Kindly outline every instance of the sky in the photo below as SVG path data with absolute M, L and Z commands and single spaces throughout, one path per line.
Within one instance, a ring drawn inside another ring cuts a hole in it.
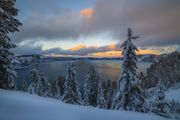
M 38 54 L 56 56 L 76 56 L 104 57 L 119 57 L 121 54 L 121 44 L 126 38 L 127 30 L 130 26 L 134 32 L 134 34 L 141 37 L 133 42 L 138 46 L 139 50 L 138 54 L 157 54 L 168 53 L 174 51 L 180 51 L 180 0 L 16 0 L 16 6 L 19 10 L 19 15 L 16 17 L 24 24 L 20 27 L 20 31 L 11 35 L 13 42 L 19 46 L 13 50 L 17 54 Z

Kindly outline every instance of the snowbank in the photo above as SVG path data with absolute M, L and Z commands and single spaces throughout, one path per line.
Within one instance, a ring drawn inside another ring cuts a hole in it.
M 105 110 L 89 107 L 78 106 L 66 104 L 57 100 L 48 98 L 45 98 L 37 96 L 26 94 L 28 93 L 16 92 L 8 91 L 0 89 L 0 120 L 168 120 L 166 119 L 161 117 L 153 114 L 148 114 L 132 112 L 123 111 L 119 111 Z
M 172 89 L 167 92 L 166 91 L 166 95 L 167 99 L 172 100 L 172 99 L 176 101 L 180 102 L 180 87 L 179 89 L 175 89 L 175 90 Z

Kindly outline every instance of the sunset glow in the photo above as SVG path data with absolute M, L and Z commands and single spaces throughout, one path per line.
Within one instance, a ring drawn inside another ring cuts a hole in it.
M 80 44 L 78 45 L 77 45 L 73 47 L 68 49 L 68 50 L 75 51 L 85 48 L 86 48 L 86 45 Z
M 109 43 L 108 48 L 114 50 L 112 49 L 116 49 L 116 44 L 114 43 L 111 44 L 110 45 Z
M 12 34 L 13 41 L 18 47 L 14 49 L 15 54 L 40 54 L 44 55 L 81 56 L 85 56 L 112 57 L 116 57 L 120 55 L 120 47 L 123 41 L 127 38 L 126 33 L 128 27 L 132 28 L 136 35 L 140 37 L 134 44 L 141 49 L 137 54 L 162 54 L 180 50 L 179 35 L 180 28 L 178 25 L 180 7 L 175 7 L 176 2 L 166 1 L 157 3 L 156 1 L 148 2 L 137 2 L 137 4 L 131 4 L 131 2 L 124 2 L 121 0 L 109 1 L 111 0 L 83 0 L 70 2 L 69 0 L 61 1 L 55 0 L 51 0 L 43 6 L 40 1 L 29 0 L 27 1 L 17 1 L 17 5 L 23 14 L 19 15 L 20 20 L 23 24 L 19 33 Z M 145 8 L 144 4 L 150 7 Z M 41 7 L 37 6 L 40 4 Z M 169 5 L 167 10 L 167 5 Z
M 121 51 L 109 51 L 107 52 L 100 52 L 91 54 L 91 56 L 96 57 L 121 57 Z
M 100 52 L 91 54 L 91 56 L 96 57 L 122 57 L 121 53 L 122 55 L 122 52 L 121 51 L 117 51 L 113 50 L 115 51 Z M 156 55 L 160 54 L 160 52 L 155 50 L 140 50 L 136 53 L 140 55 L 145 54 L 156 54 Z
M 140 55 L 147 54 L 154 54 L 159 55 L 161 53 L 159 51 L 155 50 L 145 49 L 147 50 L 141 50 L 141 49 L 136 53 L 138 54 L 142 54 Z
M 80 11 L 80 15 L 86 17 L 90 17 L 93 13 L 94 12 L 92 8 L 87 8 L 85 9 L 84 9 Z

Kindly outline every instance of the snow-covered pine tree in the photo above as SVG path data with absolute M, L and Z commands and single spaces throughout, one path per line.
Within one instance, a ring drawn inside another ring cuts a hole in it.
M 91 76 L 91 70 L 86 76 L 86 78 L 84 82 L 84 86 L 83 90 L 84 88 L 84 93 L 83 104 L 87 106 L 91 105 L 90 104 L 91 88 L 92 90 L 91 86 L 92 87 L 90 78 L 91 78 L 90 74 Z
M 42 96 L 46 97 L 46 96 L 50 97 L 54 96 L 52 94 L 52 90 L 50 82 L 47 80 L 45 76 L 41 73 L 41 77 L 40 75 L 41 78 L 39 88 L 39 95 Z M 42 87 L 42 88 L 41 89 L 41 87 Z
M 107 104 L 105 99 L 104 90 L 102 86 L 102 81 L 99 81 L 98 90 L 97 102 L 97 106 L 100 108 L 105 108 L 103 109 L 107 108 Z
M 21 24 L 18 20 L 14 18 L 18 13 L 18 9 L 15 8 L 15 0 L 0 0 L 0 88 L 7 89 L 13 89 L 17 88 L 15 86 L 14 79 L 16 76 L 16 72 L 12 69 L 11 56 L 14 54 L 9 50 L 16 47 L 11 41 L 8 35 L 9 33 L 13 33 L 17 31 L 19 31 L 18 28 Z
M 142 90 L 140 86 L 140 81 L 137 76 L 136 73 L 137 66 L 136 64 L 137 60 L 136 53 L 134 52 L 138 51 L 137 47 L 132 43 L 132 40 L 139 38 L 133 36 L 131 28 L 128 28 L 127 40 L 124 41 L 121 47 L 122 48 L 123 60 L 122 66 L 121 69 L 121 73 L 118 80 L 118 85 L 117 92 L 114 99 L 113 103 L 114 109 L 122 109 L 132 111 L 137 111 L 141 112 L 145 111 L 145 99 L 143 95 L 141 94 L 142 92 Z
M 141 84 L 140 84 L 143 91 L 142 92 L 143 96 L 146 98 L 147 98 L 149 94 L 148 95 L 148 91 L 146 85 L 148 83 L 147 80 L 146 75 L 142 72 L 139 73 L 139 78 L 141 82 Z
M 35 64 L 34 63 L 33 68 L 30 72 L 31 72 L 31 78 L 32 80 L 29 86 L 28 91 L 30 94 L 38 94 L 36 95 L 47 97 L 45 96 L 52 97 L 52 91 L 50 82 L 49 82 L 43 74 L 39 72 L 37 68 L 37 64 Z
M 146 89 L 146 77 L 144 73 L 142 72 L 140 72 L 139 77 L 139 78 L 141 81 L 141 87 L 144 89 Z
M 81 96 L 79 84 L 76 78 L 76 74 L 75 67 L 73 64 L 69 63 L 68 64 L 67 71 L 67 75 L 65 80 L 64 89 L 64 93 L 62 97 L 62 100 L 66 102 L 66 103 L 75 104 L 82 104 L 82 98 Z
M 64 93 L 64 86 L 65 78 L 60 75 L 59 75 L 58 79 L 54 82 L 53 89 L 54 93 L 53 93 L 55 98 L 60 99 L 61 99 L 61 98 Z
M 154 103 L 154 107 L 153 112 L 157 114 L 165 117 L 169 117 L 170 106 L 166 100 L 165 97 L 164 88 L 165 90 L 164 86 L 165 86 L 161 80 L 160 79 L 157 86 L 158 88 L 157 95 Z
M 106 97 L 107 109 L 110 109 L 111 107 L 114 96 L 115 85 L 114 87 L 113 84 L 112 80 L 108 80 L 107 82 L 106 89 L 106 95 L 105 99 Z
M 21 89 L 20 90 L 24 92 L 27 92 L 28 88 L 28 85 L 26 80 L 24 78 L 21 82 Z
M 37 69 L 37 64 L 34 64 L 32 70 L 30 71 L 31 75 L 31 82 L 28 88 L 28 92 L 31 94 L 38 94 L 38 96 L 40 92 L 40 88 L 43 86 L 40 84 L 41 82 L 40 83 L 41 79 L 40 74 Z
M 98 90 L 99 76 L 95 70 L 93 66 L 91 66 L 89 72 L 86 76 L 86 78 L 84 82 L 84 104 L 86 105 L 97 106 L 97 100 Z
M 115 107 L 115 106 L 114 102 L 115 104 L 114 99 L 117 93 L 117 81 L 112 81 L 111 89 L 110 93 L 111 97 L 111 102 L 109 108 L 110 109 L 114 109 Z

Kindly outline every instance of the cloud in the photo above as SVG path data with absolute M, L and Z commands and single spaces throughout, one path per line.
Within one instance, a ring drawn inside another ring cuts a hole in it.
M 119 46 L 119 43 L 114 44 L 113 42 L 113 44 L 109 44 L 104 46 L 87 46 L 83 44 L 77 45 L 73 47 L 66 50 L 64 50 L 60 48 L 54 48 L 43 50 L 41 45 L 32 46 L 28 44 L 26 44 L 22 45 L 15 49 L 14 50 L 15 53 L 20 54 L 33 54 L 50 55 L 68 56 L 83 56 L 100 57 L 120 57 L 121 55 L 121 50 Z M 138 54 L 160 54 L 160 52 L 158 50 L 154 49 L 140 48 L 138 52 Z
M 43 51 L 42 50 L 41 46 L 38 46 L 34 47 L 26 45 L 21 45 L 23 46 L 18 46 L 18 47 L 13 49 L 13 51 L 14 53 L 19 55 L 30 54 L 39 54 Z
M 84 9 L 80 11 L 80 15 L 84 17 L 91 17 L 93 13 L 94 12 L 92 8 L 87 8 L 85 9 Z
M 71 51 L 78 51 L 78 50 L 86 48 L 86 45 L 80 44 L 78 45 L 77 45 L 69 49 Z
M 40 39 L 43 41 L 53 41 L 77 40 L 81 36 L 94 36 L 103 33 L 111 33 L 110 35 L 116 39 L 119 43 L 123 42 L 119 40 L 127 39 L 126 38 L 126 31 L 128 27 L 132 27 L 135 32 L 135 36 L 137 33 L 141 38 L 134 42 L 141 47 L 150 47 L 154 46 L 167 48 L 167 46 L 172 46 L 176 45 L 176 50 L 179 50 L 180 46 L 180 21 L 179 23 L 180 15 L 179 13 L 180 9 L 180 0 L 114 0 L 97 0 L 91 8 L 86 8 L 79 11 L 75 11 L 68 9 L 64 9 L 66 6 L 62 9 L 63 4 L 60 8 L 56 5 L 59 4 L 58 0 L 50 1 L 52 0 L 30 0 L 28 1 L 23 1 L 21 7 L 21 12 L 26 12 L 26 7 L 32 10 L 26 14 L 28 15 L 22 18 L 23 25 L 20 29 L 20 32 L 12 35 L 13 40 L 17 43 L 28 40 L 36 42 Z M 110 45 L 98 47 L 99 46 L 92 46 L 88 47 L 88 45 L 76 46 L 69 50 L 64 50 L 57 48 L 42 51 L 42 46 L 36 47 L 28 46 L 24 45 L 19 48 L 19 52 L 27 47 L 27 52 L 38 52 L 44 54 L 55 53 L 64 54 L 85 55 L 93 53 L 113 51 L 113 50 L 118 51 L 120 48 L 115 45 Z M 31 47 L 35 50 L 30 50 Z
M 13 40 L 17 43 L 18 43 L 25 40 L 29 40 L 34 41 L 39 38 L 43 39 L 44 40 L 62 40 L 74 39 L 78 38 L 79 34 L 78 29 L 78 20 L 77 16 L 79 15 L 72 11 L 63 11 L 65 12 L 61 13 L 51 16 L 45 16 L 37 13 L 33 13 L 29 16 L 23 21 L 23 25 L 20 29 L 20 32 L 17 33 L 12 36 Z
M 112 32 L 114 36 L 125 39 L 126 35 L 126 31 L 128 27 L 132 27 L 135 32 L 140 35 L 141 39 L 141 41 L 136 43 L 142 46 L 147 45 L 145 46 L 168 45 L 180 44 L 180 21 L 179 23 L 180 15 L 179 13 L 180 9 L 180 1 L 178 0 L 149 0 L 151 1 L 143 0 L 98 0 L 93 9 L 94 10 L 93 14 L 88 20 L 86 19 L 85 18 L 81 26 L 81 29 L 84 34 L 92 34 L 104 31 L 110 31 Z

